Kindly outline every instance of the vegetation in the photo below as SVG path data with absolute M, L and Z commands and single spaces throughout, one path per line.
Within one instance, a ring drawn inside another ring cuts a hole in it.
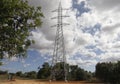
M 9 73 L 6 71 L 1 71 L 0 69 L 0 75 L 7 74 Z
M 22 71 L 18 71 L 17 73 L 16 71 L 16 76 L 17 76 L 21 77 L 22 75 Z
M 51 70 L 49 63 L 45 62 L 42 66 L 42 68 L 39 68 L 39 70 L 37 74 L 37 78 L 40 79 L 49 79 L 50 73 L 50 68 Z
M 69 69 L 68 76 L 68 80 L 76 81 L 83 80 L 87 80 L 91 79 L 92 75 L 92 73 L 88 72 L 83 69 L 82 69 L 76 65 L 68 65 L 67 63 L 67 68 Z M 50 76 L 50 71 L 51 67 L 50 67 L 49 63 L 47 63 L 45 62 L 42 67 L 43 68 L 39 68 L 39 70 L 37 74 L 37 78 L 40 79 L 48 79 Z M 55 65 L 56 68 L 56 65 L 58 69 L 56 70 L 58 71 L 62 69 L 59 69 L 64 67 L 61 66 L 62 64 L 63 63 L 59 63 Z M 63 80 L 64 78 L 64 76 L 60 75 L 61 76 L 56 76 L 56 80 Z M 58 65 L 60 65 L 60 66 L 59 68 Z
M 98 63 L 96 66 L 96 72 L 95 73 L 97 78 L 101 79 L 103 82 L 113 84 L 120 84 L 120 61 L 116 62 L 118 63 L 110 63 L 112 62 L 106 63 Z
M 83 69 L 82 69 L 76 65 L 67 65 L 68 69 L 69 73 L 68 71 L 68 80 L 71 81 L 81 81 L 85 80 L 83 81 L 94 82 L 100 82 L 100 80 L 107 84 L 120 84 L 120 61 L 119 61 L 115 63 L 108 62 L 110 63 L 99 63 L 96 65 L 96 69 L 95 73 L 88 72 Z M 49 80 L 50 76 L 51 71 L 50 73 L 51 68 L 49 64 L 50 63 L 45 62 L 42 66 L 41 69 L 39 66 L 39 70 L 38 72 L 32 71 L 23 73 L 22 71 L 19 71 L 15 73 L 10 73 L 12 74 L 16 77 L 14 78 L 31 79 L 40 79 Z M 0 71 L 0 79 L 5 79 L 6 77 L 6 80 L 8 76 L 8 72 L 6 71 Z M 64 76 L 60 75 L 58 78 L 56 75 L 56 79 L 59 80 L 63 80 L 64 78 Z M 59 63 L 54 66 L 62 65 L 62 63 Z M 62 66 L 58 67 L 57 71 L 59 71 L 61 67 Z
M 26 54 L 26 52 L 29 46 L 33 43 L 35 42 L 27 37 L 31 36 L 30 35 L 30 31 L 32 31 L 37 26 L 41 26 L 42 22 L 41 21 L 41 17 L 43 17 L 43 14 L 41 12 L 41 7 L 36 7 L 36 8 L 28 4 L 29 3 L 25 0 L 0 0 L 0 59 L 1 59 L 5 56 L 3 55 L 8 55 L 9 57 L 16 56 L 20 57 L 21 56 L 25 56 Z
M 83 69 L 82 69 L 76 65 L 73 65 L 69 67 L 70 71 L 69 72 L 69 79 L 72 80 L 77 80 L 75 81 L 82 80 L 88 80 L 92 78 L 92 73 L 90 72 L 88 72 Z
M 0 62 L 0 67 L 2 64 L 2 62 Z
M 16 72 L 16 76 L 21 78 L 28 79 L 36 79 L 36 77 L 37 73 L 34 71 L 27 72 L 23 73 L 21 71 L 17 71 L 19 72 Z
M 0 81 L 2 81 L 8 78 L 7 75 L 8 77 L 8 71 L 4 71 L 0 70 Z
M 32 71 L 24 73 L 25 78 L 36 79 L 36 77 L 37 73 L 35 71 Z

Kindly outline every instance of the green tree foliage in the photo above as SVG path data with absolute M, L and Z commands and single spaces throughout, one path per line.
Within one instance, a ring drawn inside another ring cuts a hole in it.
M 36 79 L 36 75 L 37 75 L 36 71 L 32 71 L 23 73 L 22 71 L 18 71 L 18 73 L 17 71 L 15 75 L 22 78 L 27 78 L 28 80 L 28 78 L 32 79 Z
M 35 42 L 27 37 L 31 36 L 30 35 L 30 31 L 32 31 L 37 26 L 41 26 L 42 22 L 41 21 L 41 17 L 43 17 L 43 14 L 41 12 L 41 7 L 34 7 L 28 4 L 29 3 L 25 0 L 0 0 L 0 56 L 1 60 L 3 58 L 5 54 L 8 54 L 9 57 L 16 56 L 25 56 L 26 54 L 26 52 L 29 46 L 33 43 Z
M 71 65 L 69 68 L 69 79 L 72 80 L 76 80 L 77 72 L 78 66 L 76 65 Z
M 36 79 L 37 73 L 36 71 L 32 71 L 23 73 L 22 71 L 18 71 L 18 73 L 17 71 L 15 75 L 18 77 L 24 78 L 27 79 L 25 78 L 30 79 Z
M 67 66 L 66 66 L 68 70 L 66 71 L 70 71 L 68 73 L 68 78 L 67 76 L 68 80 L 76 81 L 77 80 L 88 80 L 92 77 L 92 73 L 90 73 L 86 71 L 83 69 L 82 69 L 76 65 L 71 65 L 67 64 Z M 50 64 L 45 62 L 42 67 L 43 68 L 39 68 L 39 70 L 37 74 L 37 78 L 40 79 L 48 79 L 50 77 L 50 73 L 51 67 L 48 65 Z M 63 67 L 63 63 L 61 62 L 62 63 L 58 63 L 54 66 L 52 67 L 56 67 L 57 74 L 56 75 L 56 80 L 64 80 L 64 74 Z
M 91 79 L 92 75 L 92 73 L 88 72 L 83 69 L 82 69 L 76 65 L 71 65 L 69 68 L 69 80 L 76 80 L 74 81 L 83 80 L 87 80 Z
M 22 71 L 18 71 L 17 73 L 16 71 L 16 76 L 22 76 Z
M 57 79 L 55 80 L 64 80 L 65 76 L 64 66 L 64 62 L 58 62 L 57 64 L 52 67 L 53 68 L 55 68 L 56 72 L 55 78 Z M 66 63 L 65 66 L 68 72 L 69 67 L 68 63 L 67 65 Z
M 36 77 L 37 73 L 35 71 L 32 71 L 24 73 L 24 76 L 25 78 L 36 79 Z
M 0 69 L 0 75 L 7 74 L 8 74 L 8 71 L 1 71 Z
M 96 72 L 95 73 L 96 77 L 107 83 L 114 84 L 120 84 L 120 79 L 119 81 L 120 77 L 120 61 L 116 63 L 110 63 L 112 62 L 106 63 L 98 63 L 96 66 Z
M 37 78 L 40 79 L 48 79 L 50 75 L 50 69 L 51 69 L 49 65 L 50 64 L 46 62 L 41 66 L 43 67 L 38 69 L 40 69 L 37 74 Z
M 0 67 L 2 64 L 2 62 L 0 62 Z

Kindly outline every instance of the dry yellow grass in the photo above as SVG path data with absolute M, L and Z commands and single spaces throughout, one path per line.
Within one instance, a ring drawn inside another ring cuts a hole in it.
M 44 81 L 30 80 L 17 80 L 13 81 L 1 81 L 0 84 L 104 84 L 102 83 L 85 83 L 84 81 L 80 82 L 81 81 L 69 82 L 61 82 L 63 81 L 58 82 L 54 82 Z

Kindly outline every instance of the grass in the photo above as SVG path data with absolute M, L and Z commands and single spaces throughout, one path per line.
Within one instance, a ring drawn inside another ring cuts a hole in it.
M 70 81 L 66 82 L 62 81 L 53 81 L 51 82 L 47 81 L 43 81 L 29 80 L 16 80 L 14 81 L 5 81 L 7 82 L 3 81 L 5 82 L 0 82 L 0 84 L 104 84 L 102 83 L 88 83 L 85 81 Z
M 2 81 L 7 80 L 8 76 L 7 74 L 5 75 L 0 75 L 0 81 Z
M 93 80 L 88 82 L 86 81 L 70 81 L 66 82 L 62 81 L 53 81 L 51 82 L 43 80 L 38 80 L 30 79 L 26 79 L 18 77 L 14 77 L 16 78 L 15 81 L 9 81 L 7 80 L 8 76 L 7 74 L 5 75 L 0 75 L 0 84 L 104 84 L 102 83 L 97 83 L 95 80 L 97 79 L 93 79 Z

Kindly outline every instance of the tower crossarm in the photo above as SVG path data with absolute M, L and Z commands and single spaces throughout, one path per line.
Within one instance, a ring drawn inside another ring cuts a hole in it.
M 58 9 L 54 10 L 51 12 L 58 12 L 60 10 Z M 65 8 L 61 8 L 62 10 L 66 10 L 66 11 L 70 9 Z
M 57 19 L 59 16 L 56 16 L 57 17 L 53 17 L 50 19 Z M 60 16 L 61 17 L 71 17 L 66 15 L 64 16 Z
M 63 23 L 61 24 L 57 24 L 50 27 L 52 27 L 63 26 L 71 25 L 68 23 Z

